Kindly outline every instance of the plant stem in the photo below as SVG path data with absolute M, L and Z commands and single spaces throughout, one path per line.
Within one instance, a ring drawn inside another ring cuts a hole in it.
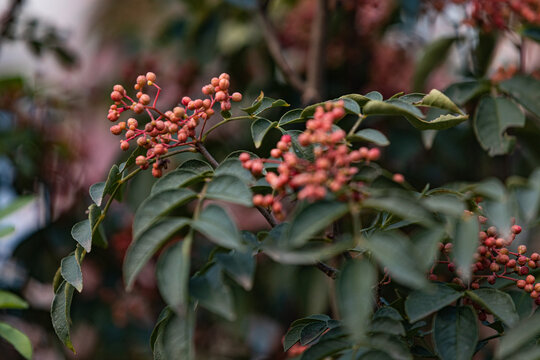
M 201 140 L 203 143 L 208 135 L 208 134 L 220 126 L 231 121 L 237 120 L 248 119 L 256 119 L 259 117 L 247 116 L 237 116 L 239 117 L 235 117 L 227 118 L 221 121 L 210 128 L 207 131 L 202 137 Z

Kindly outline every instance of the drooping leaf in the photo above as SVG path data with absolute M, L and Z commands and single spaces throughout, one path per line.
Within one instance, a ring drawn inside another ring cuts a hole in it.
M 265 136 L 271 129 L 277 125 L 277 122 L 272 122 L 264 118 L 260 118 L 256 120 L 251 124 L 251 132 L 254 143 L 256 148 L 260 147 Z
M 81 257 L 82 251 L 84 251 L 81 247 L 77 247 L 77 249 L 69 255 L 63 258 L 61 262 L 61 274 L 64 279 L 70 284 L 79 292 L 81 292 L 83 287 L 83 281 L 81 267 Z
M 252 195 L 250 190 L 246 184 L 242 180 L 235 176 L 231 175 L 216 175 L 208 185 L 205 196 L 207 199 L 221 200 L 246 206 L 252 206 Z
M 477 216 L 471 215 L 464 215 L 457 221 L 455 233 L 453 257 L 458 269 L 465 280 L 469 280 L 471 273 L 471 264 L 473 261 L 473 257 L 478 245 L 478 233 L 479 225 Z
M 234 222 L 223 208 L 215 204 L 211 204 L 203 209 L 198 219 L 192 222 L 192 227 L 196 230 L 205 235 L 209 239 L 217 244 L 226 248 L 240 250 L 244 248 L 242 241 L 241 235 Z
M 123 265 L 123 271 L 124 283 L 127 290 L 130 290 L 137 275 L 146 263 L 165 242 L 173 235 L 185 226 L 189 224 L 190 220 L 185 218 L 165 218 L 159 220 L 142 233 L 138 238 L 134 239 L 127 250 Z
M 28 337 L 22 332 L 8 324 L 0 321 L 0 338 L 2 338 L 12 345 L 24 358 L 30 360 L 32 357 L 32 345 Z
M 500 89 L 509 94 L 519 103 L 532 113 L 539 117 L 540 117 L 540 81 L 530 76 L 521 75 L 517 75 L 512 78 L 504 81 L 499 84 Z
M 487 80 L 471 80 L 452 84 L 445 90 L 445 94 L 455 102 L 460 105 L 463 105 L 476 98 L 480 96 L 489 92 L 491 88 L 491 82 Z
M 56 334 L 63 343 L 67 347 L 72 351 L 75 352 L 70 336 L 70 326 L 71 322 L 70 313 L 71 302 L 73 296 L 74 288 L 66 282 L 64 280 L 58 288 L 54 296 L 51 307 L 51 314 L 52 324 Z
M 474 290 L 465 291 L 467 296 L 484 307 L 500 319 L 506 324 L 511 327 L 515 325 L 519 320 L 519 316 L 516 310 L 515 305 L 510 295 L 497 289 L 485 288 Z
M 105 182 L 99 182 L 90 186 L 89 190 L 89 194 L 91 198 L 97 206 L 101 206 L 101 204 L 103 199 L 105 186 Z
M 160 322 L 160 326 L 156 329 L 156 333 L 153 350 L 155 359 L 179 359 L 194 360 L 194 347 L 193 340 L 195 321 L 195 313 L 192 305 L 184 314 L 170 314 Z
M 2 290 L 0 290 L 0 309 L 27 309 L 29 304 L 18 296 L 10 292 Z
M 72 237 L 88 252 L 92 251 L 91 250 L 92 242 L 92 232 L 89 219 L 87 219 L 77 223 L 72 227 L 71 232 Z
M 450 306 L 441 310 L 436 314 L 433 327 L 434 331 L 433 337 L 439 357 L 443 360 L 467 360 L 471 359 L 475 351 L 478 336 L 477 321 L 473 310 L 469 307 L 454 307 Z
M 523 127 L 525 124 L 525 117 L 517 105 L 512 101 L 506 98 L 496 98 L 487 96 L 482 98 L 479 105 L 474 118 L 473 124 L 476 136 L 481 145 L 484 150 L 488 151 L 490 156 L 500 155 L 508 153 L 512 148 L 516 139 L 506 134 L 506 130 L 510 127 Z
M 403 254 L 413 254 L 412 245 L 406 237 L 396 232 L 377 232 L 371 236 L 366 246 L 373 254 L 373 255 L 383 266 L 387 268 L 392 278 L 405 285 L 417 288 L 422 288 L 427 284 L 427 280 L 423 271 L 419 269 L 418 265 L 413 256 L 403 256 Z
M 157 264 L 156 272 L 156 276 L 159 290 L 166 303 L 177 313 L 180 314 L 185 311 L 188 304 L 188 285 L 190 269 L 190 262 L 192 235 L 188 234 L 184 239 L 168 248 L 160 257 Z
M 150 341 L 152 352 L 154 352 L 155 345 L 157 340 L 158 336 L 162 336 L 162 328 L 165 323 L 173 316 L 174 313 L 167 305 L 160 313 L 156 322 L 153 330 L 151 334 Z
M 177 189 L 170 189 L 151 195 L 140 204 L 135 214 L 133 224 L 133 238 L 136 239 L 155 222 L 175 208 L 183 205 L 196 198 L 197 194 L 191 190 L 183 188 Z
M 101 206 L 102 201 L 105 196 L 113 193 L 118 181 L 121 179 L 121 173 L 118 166 L 116 164 L 111 167 L 106 181 L 94 184 L 90 187 L 89 192 L 90 196 L 97 206 Z
M 286 334 L 283 341 L 283 351 L 286 352 L 300 340 L 301 332 L 305 325 L 306 324 L 301 324 L 296 326 L 292 326 Z
M 276 100 L 276 99 L 271 98 L 267 97 L 263 97 L 260 104 L 257 108 L 257 109 L 253 111 L 253 115 L 258 115 L 262 113 L 264 111 L 271 108 L 282 107 L 289 107 L 290 105 L 285 101 L 281 99 Z
M 285 113 L 280 119 L 278 123 L 278 127 L 279 125 L 280 127 L 285 125 L 303 121 L 306 119 L 301 118 L 302 109 L 294 109 Z
M 411 292 L 405 301 L 405 310 L 409 318 L 409 322 L 413 323 L 424 318 L 433 313 L 452 303 L 463 296 L 463 294 L 442 283 L 434 283 L 432 286 L 426 289 L 418 290 Z
M 424 224 L 432 224 L 433 220 L 431 215 L 424 207 L 419 204 L 419 202 L 410 197 L 395 194 L 391 196 L 372 197 L 368 198 L 363 201 L 363 207 L 372 208 L 381 211 L 386 211 L 392 214 L 394 214 L 403 219 Z
M 322 321 L 316 321 L 305 325 L 302 329 L 300 333 L 300 344 L 305 345 L 310 343 L 322 335 L 324 331 L 328 329 L 327 323 Z
M 221 265 L 224 271 L 230 276 L 247 291 L 252 290 L 255 267 L 255 259 L 251 252 L 252 251 L 243 252 L 239 252 L 235 250 L 232 250 L 228 253 L 224 253 L 216 254 L 215 258 L 217 263 Z
M 528 343 L 536 339 L 540 332 L 540 312 L 536 312 L 533 316 L 520 322 L 519 325 L 509 331 L 502 337 L 499 345 L 496 351 L 496 359 L 507 359 L 521 349 Z
M 189 289 L 191 296 L 197 300 L 200 305 L 232 322 L 236 317 L 232 295 L 230 289 L 223 281 L 223 276 L 219 267 L 217 266 L 212 266 L 206 273 L 192 277 L 189 283 Z
M 419 61 L 416 66 L 416 70 L 413 79 L 413 89 L 416 91 L 423 91 L 424 85 L 432 71 L 444 62 L 451 47 L 457 39 L 456 37 L 444 37 L 438 39 L 425 47 Z
M 347 140 L 352 141 L 364 141 L 372 143 L 379 146 L 388 146 L 390 143 L 386 136 L 378 130 L 372 129 L 363 129 L 352 135 L 347 136 Z
M 348 212 L 348 206 L 344 203 L 328 201 L 320 201 L 309 204 L 300 210 L 294 217 L 288 230 L 285 235 L 287 244 L 290 244 L 295 247 L 299 247 L 305 244 L 313 236 L 327 227 L 334 221 L 338 219 Z
M 96 228 L 96 224 L 97 224 L 102 214 L 101 209 L 95 204 L 91 204 L 88 209 L 89 219 L 89 224 L 91 229 L 92 235 L 92 245 L 96 245 L 103 248 L 107 248 L 108 244 L 104 231 L 100 223 Z
M 338 307 L 344 323 L 350 332 L 353 340 L 357 342 L 364 338 L 373 307 L 373 298 L 372 289 L 376 281 L 376 277 L 375 270 L 367 259 L 358 260 L 354 259 L 346 263 L 337 280 L 336 287 L 336 291 Z

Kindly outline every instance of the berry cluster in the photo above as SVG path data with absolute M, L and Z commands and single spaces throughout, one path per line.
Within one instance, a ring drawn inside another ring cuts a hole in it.
M 480 231 L 478 237 L 479 245 L 474 256 L 475 261 L 472 265 L 472 279 L 470 283 L 470 288 L 477 289 L 480 287 L 480 283 L 485 280 L 490 284 L 494 284 L 499 278 L 510 280 L 515 282 L 517 287 L 526 291 L 535 300 L 536 304 L 540 305 L 540 283 L 535 283 L 535 277 L 529 274 L 530 270 L 540 267 L 540 254 L 535 252 L 526 257 L 527 249 L 526 245 L 519 245 L 516 252 L 510 251 L 508 247 L 512 244 L 516 237 L 522 230 L 521 226 L 513 224 L 511 228 L 510 234 L 505 236 L 498 232 L 497 228 L 493 226 L 488 227 L 485 231 Z M 456 269 L 455 264 L 450 260 L 449 255 L 452 250 L 453 245 L 451 242 L 444 244 L 440 242 L 439 247 L 442 255 L 446 260 L 437 261 L 431 270 L 429 278 L 434 281 L 440 278 L 433 273 L 436 264 L 445 264 L 451 273 L 455 273 Z M 452 282 L 465 287 L 465 283 L 457 276 L 452 279 Z M 482 224 L 488 220 L 480 215 L 479 219 Z
M 113 135 L 124 135 L 125 139 L 120 141 L 120 148 L 125 151 L 129 149 L 131 140 L 135 140 L 138 145 L 147 149 L 146 156 L 142 155 L 136 158 L 136 164 L 143 169 L 149 168 L 150 160 L 154 159 L 152 173 L 153 177 L 162 177 L 162 168 L 166 168 L 167 162 L 159 158 L 172 148 L 183 146 L 194 146 L 201 138 L 206 122 L 215 112 L 213 108 L 216 102 L 220 104 L 222 111 L 231 110 L 231 101 L 238 102 L 242 100 L 242 95 L 237 92 L 229 95 L 230 79 L 228 74 L 224 73 L 217 77 L 212 78 L 210 83 L 202 87 L 202 93 L 208 97 L 204 99 L 192 99 L 186 96 L 182 98 L 180 104 L 172 109 L 164 112 L 160 111 L 156 106 L 162 89 L 156 83 L 156 74 L 149 72 L 145 75 L 139 75 L 134 86 L 137 101 L 130 97 L 122 85 L 115 85 L 110 96 L 115 103 L 110 106 L 107 118 L 112 122 L 118 121 L 122 112 L 130 110 L 137 114 L 146 112 L 150 120 L 141 129 L 136 118 L 130 118 L 126 121 L 121 121 L 111 126 L 110 130 Z M 150 95 L 144 92 L 146 86 L 154 86 L 157 90 L 153 100 Z M 202 121 L 203 124 L 197 138 L 196 129 Z
M 536 25 L 540 24 L 540 0 L 453 0 L 454 3 L 470 5 L 471 11 L 466 23 L 472 26 L 479 27 L 486 31 L 490 31 L 494 29 L 507 29 L 510 22 L 514 19 L 520 22 L 525 22 Z
M 352 164 L 362 161 L 373 161 L 379 159 L 381 151 L 377 148 L 369 149 L 365 147 L 351 151 L 345 141 L 346 133 L 341 129 L 333 127 L 334 122 L 342 118 L 345 114 L 344 105 L 342 101 L 332 103 L 326 103 L 324 107 L 318 106 L 314 114 L 314 118 L 306 121 L 306 130 L 298 136 L 298 144 L 304 147 L 313 147 L 313 161 L 298 157 L 292 149 L 292 139 L 290 135 L 283 135 L 270 154 L 273 159 L 252 159 L 248 153 L 242 153 L 239 158 L 244 168 L 250 170 L 254 176 L 261 176 L 264 169 L 264 163 L 272 163 L 277 164 L 277 172 L 268 171 L 265 178 L 273 189 L 275 195 L 269 194 L 265 196 L 258 194 L 254 195 L 253 201 L 256 206 L 271 207 L 276 217 L 283 219 L 284 215 L 281 201 L 288 193 L 296 193 L 299 200 L 315 201 L 324 198 L 328 191 L 339 193 L 359 169 Z

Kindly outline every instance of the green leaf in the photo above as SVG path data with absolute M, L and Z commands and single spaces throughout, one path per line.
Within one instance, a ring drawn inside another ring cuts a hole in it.
M 386 334 L 375 334 L 370 337 L 370 346 L 375 349 L 382 351 L 390 356 L 391 359 L 398 360 L 412 360 L 407 344 L 399 338 L 395 336 L 391 336 Z M 375 355 L 371 355 L 368 359 L 387 359 L 384 357 L 380 356 L 380 353 Z M 362 356 L 361 359 L 365 359 Z
M 332 340 L 322 341 L 310 347 L 303 352 L 299 360 L 321 360 L 326 359 L 330 356 L 350 347 L 351 345 L 349 342 L 343 339 L 330 339 Z
M 510 295 L 497 289 L 487 288 L 482 288 L 480 289 L 471 291 L 471 290 L 466 291 L 466 295 L 474 301 L 478 303 L 488 310 L 501 320 L 507 325 L 511 327 L 517 324 L 519 320 L 519 316 L 516 310 L 515 305 Z
M 403 116 L 416 128 L 420 130 L 444 130 L 455 126 L 468 119 L 468 115 L 442 115 L 431 121 L 427 121 L 423 119 L 424 117 L 420 110 L 412 105 L 398 99 L 383 101 L 371 101 L 366 104 L 363 109 L 366 115 L 386 115 Z
M 261 102 L 260 106 L 253 112 L 253 115 L 258 115 L 262 113 L 264 111 L 271 108 L 282 107 L 289 107 L 290 105 L 285 101 L 281 99 L 276 100 L 272 98 L 266 97 L 264 97 Z
M 373 308 L 373 296 L 372 289 L 376 282 L 376 275 L 375 270 L 367 259 L 358 260 L 354 259 L 346 263 L 337 280 L 336 289 L 338 308 L 344 323 L 350 332 L 353 340 L 357 342 L 364 338 L 367 327 Z
M 303 132 L 298 130 L 289 130 L 285 132 L 285 133 L 291 136 L 292 149 L 297 156 L 303 159 L 306 159 L 310 161 L 314 161 L 313 146 L 312 144 L 304 147 L 298 141 L 298 136 Z
M 304 326 L 300 333 L 300 344 L 303 346 L 309 343 L 318 338 L 322 335 L 324 331 L 328 329 L 327 323 L 322 321 L 315 321 Z
M 119 168 L 116 164 L 111 167 L 106 182 L 102 182 L 94 184 L 90 187 L 89 192 L 90 196 L 97 206 L 101 206 L 102 201 L 105 196 L 112 193 L 117 183 L 121 178 L 121 174 Z
M 217 200 L 221 200 L 246 206 L 252 206 L 252 196 L 251 191 L 245 183 L 237 177 L 232 175 L 216 175 L 208 185 L 205 198 Z
M 438 39 L 425 47 L 419 61 L 416 66 L 416 70 L 413 77 L 413 89 L 416 91 L 423 91 L 424 85 L 432 71 L 444 62 L 451 47 L 458 38 L 456 37 L 444 37 Z
M 422 204 L 431 211 L 440 213 L 454 217 L 458 217 L 462 216 L 466 207 L 463 201 L 457 197 L 453 194 L 448 194 L 442 193 L 440 194 L 434 194 L 428 197 L 422 199 Z
M 239 252 L 235 250 L 232 250 L 228 253 L 224 253 L 216 254 L 215 259 L 218 264 L 222 267 L 225 272 L 247 291 L 251 290 L 256 266 L 255 259 L 251 252 L 252 251 L 244 252 Z
M 286 334 L 284 339 L 283 342 L 283 351 L 286 352 L 295 344 L 300 340 L 301 332 L 305 325 L 306 324 L 301 324 L 296 326 L 292 326 Z
M 136 239 L 147 229 L 160 218 L 174 209 L 189 202 L 198 196 L 196 193 L 188 189 L 181 188 L 179 189 L 170 189 L 151 195 L 140 204 L 135 214 L 133 224 L 133 238 Z
M 373 319 L 386 318 L 388 318 L 397 321 L 401 321 L 404 319 L 403 318 L 398 311 L 394 308 L 390 306 L 384 306 L 380 308 L 379 308 L 373 316 Z
M 511 297 L 515 305 L 517 312 L 521 320 L 527 318 L 531 315 L 533 307 L 533 300 L 527 292 L 521 291 L 508 291 L 508 293 Z
M 70 327 L 71 321 L 70 314 L 70 310 L 74 289 L 71 285 L 64 281 L 63 281 L 58 288 L 53 299 L 51 307 L 51 314 L 52 324 L 56 334 L 66 347 L 75 353 L 70 337 Z
M 410 323 L 416 322 L 441 309 L 446 306 L 451 304 L 463 296 L 463 294 L 442 283 L 435 283 L 427 289 L 418 290 L 411 292 L 405 301 L 405 311 L 407 314 Z
M 89 219 L 87 219 L 77 223 L 72 227 L 71 232 L 72 238 L 78 242 L 87 252 L 91 252 L 92 240 L 92 232 Z
M 154 359 L 179 359 L 194 360 L 194 348 L 193 339 L 195 323 L 195 312 L 191 305 L 187 312 L 181 315 L 175 314 L 167 314 L 160 324 L 157 328 L 154 344 Z
M 127 160 L 119 166 L 119 172 L 123 173 L 122 172 L 134 164 L 137 157 L 142 155 L 146 155 L 147 151 L 147 149 L 143 147 L 139 146 L 137 146 L 137 148 L 133 151 L 131 153 Z
M 533 316 L 520 322 L 519 325 L 507 332 L 501 339 L 499 346 L 496 350 L 496 359 L 507 359 L 521 349 L 530 342 L 535 340 L 540 333 L 540 312 L 536 312 Z
M 251 124 L 251 132 L 254 143 L 256 148 L 260 147 L 264 138 L 269 131 L 278 124 L 276 122 L 272 122 L 264 118 L 260 118 L 256 120 Z
M 217 266 L 212 266 L 206 273 L 192 277 L 189 284 L 189 290 L 192 296 L 198 301 L 200 305 L 232 322 L 236 317 L 234 310 L 233 298 L 230 289 L 223 282 L 223 277 L 220 268 Z
M 372 129 L 363 129 L 350 136 L 347 136 L 347 140 L 352 141 L 364 141 L 373 143 L 379 146 L 388 146 L 390 143 L 386 136 L 378 130 Z
M 481 95 L 488 93 L 491 89 L 491 82 L 488 80 L 471 80 L 452 84 L 445 90 L 445 94 L 455 102 L 460 105 L 463 105 L 476 98 Z
M 532 113 L 539 117 L 540 117 L 540 81 L 530 76 L 521 75 L 517 75 L 510 79 L 502 82 L 499 85 L 501 90 L 509 94 L 519 103 Z
M 27 309 L 28 307 L 28 303 L 15 294 L 2 290 L 0 290 L 0 309 Z
M 477 321 L 473 310 L 469 307 L 446 307 L 437 313 L 434 320 L 433 330 L 434 332 L 433 337 L 438 354 L 442 360 L 470 360 L 474 354 L 478 337 Z
M 230 175 L 234 176 L 238 178 L 248 185 L 252 185 L 255 181 L 255 180 L 251 172 L 244 168 L 243 167 L 241 162 L 236 158 L 228 158 L 221 163 L 215 171 L 215 175 Z
M 515 138 L 508 135 L 505 131 L 510 127 L 523 127 L 525 124 L 525 117 L 517 105 L 511 100 L 504 98 L 496 98 L 487 96 L 482 98 L 476 112 L 473 123 L 476 136 L 481 145 L 484 150 L 488 151 L 490 156 L 502 155 L 508 153 L 512 148 L 515 142 Z
M 26 359 L 30 360 L 32 357 L 32 346 L 30 341 L 28 337 L 24 333 L 4 322 L 0 322 L 0 338 L 2 338 L 8 342 Z
M 255 99 L 251 106 L 245 108 L 241 108 L 241 110 L 251 115 L 261 106 L 262 101 L 264 97 L 264 93 L 261 91 L 260 95 Z
M 477 216 L 471 215 L 464 215 L 457 221 L 455 233 L 453 256 L 455 262 L 457 266 L 457 268 L 464 280 L 469 280 L 471 273 L 471 263 L 473 262 L 473 258 L 478 246 L 478 237 L 479 225 Z
M 419 202 L 413 198 L 402 195 L 395 194 L 391 196 L 381 197 L 369 197 L 362 202 L 363 206 L 367 208 L 372 208 L 381 211 L 387 211 L 403 219 L 424 224 L 432 224 L 433 220 L 431 214 L 419 204 Z
M 168 173 L 164 176 L 156 181 L 153 186 L 151 192 L 151 196 L 165 190 L 174 189 L 188 186 L 203 180 L 206 177 L 212 174 L 213 170 L 210 165 L 203 161 L 195 159 L 190 159 L 182 164 L 176 169 Z
M 160 313 L 157 320 L 153 330 L 151 334 L 150 341 L 152 352 L 154 352 L 154 350 L 158 337 L 162 337 L 162 332 L 164 324 L 174 315 L 174 313 L 167 305 Z
M 416 288 L 424 287 L 427 283 L 425 275 L 419 267 L 413 255 L 412 245 L 408 239 L 402 235 L 396 232 L 374 233 L 365 247 L 370 250 L 377 261 L 387 268 L 392 278 L 405 285 Z M 403 256 L 403 254 L 409 254 L 409 256 Z
M 401 322 L 390 318 L 383 317 L 381 318 L 373 319 L 370 325 L 369 332 L 374 333 L 383 333 L 391 335 L 401 336 L 405 336 L 405 330 Z
M 89 194 L 91 198 L 97 206 L 101 206 L 101 204 L 103 199 L 105 186 L 105 182 L 99 182 L 90 186 L 89 190 Z
M 189 224 L 190 220 L 185 218 L 165 218 L 159 220 L 145 231 L 138 237 L 133 240 L 128 249 L 123 264 L 123 274 L 125 286 L 128 291 L 132 288 L 135 279 L 137 275 L 146 263 L 154 254 L 168 239 L 185 226 Z
M 312 237 L 324 229 L 333 222 L 340 218 L 348 212 L 348 208 L 347 204 L 330 201 L 317 201 L 319 202 L 310 203 L 299 211 L 294 217 L 288 230 L 285 234 L 285 243 L 289 244 L 295 247 L 300 247 L 309 241 L 311 237 Z
M 223 208 L 215 204 L 210 204 L 203 209 L 198 219 L 192 222 L 192 227 L 204 235 L 209 239 L 219 245 L 231 249 L 237 249 L 241 250 L 243 247 L 241 235 L 234 222 Z
M 82 251 L 84 251 L 81 247 L 77 247 L 77 249 L 69 255 L 65 257 L 61 260 L 61 274 L 64 279 L 70 284 L 79 292 L 81 292 L 83 287 L 83 282 L 82 273 L 80 265 L 81 261 L 81 255 Z
M 294 109 L 285 113 L 280 119 L 278 123 L 278 126 L 282 126 L 293 123 L 305 121 L 306 120 L 301 117 L 302 109 Z
M 188 285 L 190 270 L 190 262 L 192 235 L 190 234 L 181 241 L 168 248 L 161 254 L 157 264 L 156 275 L 159 290 L 164 300 L 176 313 L 181 314 L 185 311 L 185 308 L 188 304 Z
M 448 97 L 437 89 L 433 89 L 420 101 L 414 104 L 418 106 L 428 106 L 437 108 L 447 110 L 453 113 L 465 115 L 458 106 L 451 101 Z
M 438 244 L 442 241 L 446 233 L 444 228 L 440 226 L 432 228 L 422 229 L 412 234 L 411 239 L 412 240 L 417 260 L 418 267 L 423 271 L 428 271 L 435 261 L 439 254 Z

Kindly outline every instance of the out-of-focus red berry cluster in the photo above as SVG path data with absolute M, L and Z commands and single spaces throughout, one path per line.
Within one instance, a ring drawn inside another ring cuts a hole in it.
M 343 101 L 326 103 L 324 108 L 320 105 L 314 113 L 314 117 L 306 122 L 306 130 L 297 137 L 300 146 L 313 148 L 313 161 L 298 157 L 292 149 L 292 139 L 290 135 L 283 135 L 270 154 L 272 158 L 268 159 L 252 159 L 249 153 L 242 153 L 240 157 L 243 167 L 251 171 L 254 176 L 261 176 L 264 169 L 264 163 L 272 163 L 277 164 L 277 172 L 267 171 L 265 178 L 275 192 L 265 196 L 261 194 L 254 195 L 253 201 L 256 206 L 271 207 L 276 217 L 280 219 L 284 217 L 283 207 L 281 200 L 289 194 L 295 193 L 299 200 L 315 201 L 324 198 L 328 192 L 339 193 L 359 169 L 352 164 L 362 161 L 373 161 L 380 158 L 380 149 L 363 147 L 357 150 L 350 150 L 345 141 L 346 133 L 341 129 L 333 127 L 334 122 L 342 118 L 345 114 Z
M 136 95 L 137 101 L 130 97 L 122 85 L 115 85 L 111 94 L 111 98 L 115 103 L 110 106 L 107 118 L 112 122 L 117 122 L 124 111 L 132 111 L 137 114 L 146 112 L 150 120 L 140 129 L 139 122 L 134 118 L 130 118 L 126 121 L 121 121 L 111 126 L 110 131 L 115 135 L 124 135 L 125 139 L 120 141 L 120 148 L 125 151 L 129 149 L 131 140 L 135 140 L 138 145 L 147 149 L 147 154 L 136 157 L 136 164 L 143 169 L 149 168 L 150 160 L 154 159 L 152 172 L 153 176 L 162 177 L 162 169 L 166 167 L 167 163 L 159 158 L 164 155 L 172 148 L 183 146 L 194 146 L 203 133 L 206 122 L 215 112 L 213 108 L 216 103 L 220 103 L 221 111 L 231 110 L 231 101 L 238 102 L 242 100 L 242 95 L 237 92 L 229 95 L 230 79 L 228 74 L 224 73 L 217 77 L 212 78 L 210 83 L 202 87 L 202 92 L 208 98 L 200 99 L 182 98 L 180 104 L 172 109 L 164 112 L 160 111 L 156 106 L 162 89 L 156 83 L 156 74 L 149 72 L 145 75 L 139 75 L 133 88 L 138 91 Z M 147 85 L 157 89 L 153 102 L 151 96 L 143 91 Z M 203 124 L 197 139 L 196 128 L 202 121 Z

